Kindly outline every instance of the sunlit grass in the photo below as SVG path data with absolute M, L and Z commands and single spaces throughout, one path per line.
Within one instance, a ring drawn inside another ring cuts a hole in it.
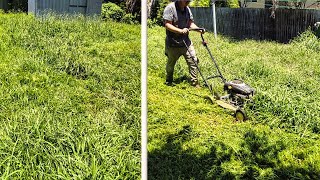
M 96 19 L 86 19 L 82 17 L 55 17 L 37 18 L 23 14 L 0 14 L 0 106 L 0 177 L 6 179 L 138 179 L 140 172 L 140 130 L 139 126 L 140 110 L 140 26 L 101 21 Z
M 217 105 L 206 102 L 203 97 L 211 94 L 207 88 L 196 89 L 190 86 L 186 79 L 189 75 L 186 63 L 183 57 L 177 63 L 174 77 L 178 83 L 175 87 L 164 86 L 166 57 L 164 53 L 165 31 L 162 27 L 149 28 L 148 45 L 149 71 L 148 78 L 149 156 L 149 179 L 287 179 L 294 178 L 317 179 L 320 175 L 320 162 L 318 149 L 320 120 L 317 114 L 320 112 L 318 84 L 320 79 L 319 72 L 318 49 L 312 45 L 320 42 L 308 32 L 289 44 L 281 44 L 273 42 L 248 40 L 240 41 L 220 36 L 216 40 L 212 33 L 206 33 L 204 36 L 226 79 L 231 80 L 239 77 L 258 91 L 254 98 L 254 104 L 246 107 L 250 119 L 245 122 L 236 122 L 230 111 L 223 109 Z M 190 32 L 198 56 L 200 60 L 200 67 L 206 78 L 216 72 L 206 50 L 201 44 L 201 38 L 198 33 Z M 222 92 L 223 84 L 218 80 L 213 80 L 214 89 Z

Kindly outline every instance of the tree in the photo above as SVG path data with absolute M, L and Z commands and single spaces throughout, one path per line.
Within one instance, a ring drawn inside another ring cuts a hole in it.
M 150 18 L 154 15 L 152 15 L 154 12 L 154 8 L 155 8 L 158 1 L 154 0 L 148 0 L 147 5 L 148 18 Z
M 224 7 L 235 8 L 239 8 L 240 6 L 240 4 L 238 0 L 214 0 L 216 7 Z M 210 7 L 212 5 L 212 1 L 214 1 L 212 0 L 195 0 L 190 3 L 190 6 L 197 7 Z
M 140 20 L 141 15 L 141 0 L 103 0 L 104 4 L 105 3 L 111 2 L 117 5 L 123 9 L 127 14 L 131 14 L 135 16 L 137 20 Z
M 8 0 L 9 10 L 18 11 L 27 12 L 28 10 L 28 0 Z
M 272 6 L 269 8 L 273 10 L 272 11 L 270 17 L 274 18 L 277 16 L 275 15 L 276 9 L 280 8 L 297 9 L 301 9 L 305 8 L 305 5 L 307 0 L 285 0 L 287 1 L 272 0 Z M 270 3 L 270 1 L 266 1 L 266 4 Z M 266 6 L 267 8 L 267 5 Z

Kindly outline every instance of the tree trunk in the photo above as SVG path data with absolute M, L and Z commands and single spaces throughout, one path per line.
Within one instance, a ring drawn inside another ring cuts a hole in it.
M 147 13 L 149 19 L 151 16 L 152 10 L 155 5 L 155 0 L 148 0 L 147 7 Z

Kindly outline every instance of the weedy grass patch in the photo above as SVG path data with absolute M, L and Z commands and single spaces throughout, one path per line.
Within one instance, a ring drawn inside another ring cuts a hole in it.
M 48 16 L 44 18 L 36 18 L 31 15 L 19 14 L 0 14 L 0 151 L 0 177 L 4 179 L 87 179 L 137 179 L 140 175 L 140 52 L 140 27 L 136 25 L 128 25 L 120 23 L 108 22 L 81 17 L 68 17 Z
M 173 87 L 164 86 L 166 58 L 164 54 L 165 30 L 160 27 L 149 28 L 148 43 L 148 56 L 149 66 L 148 83 L 149 141 L 148 145 L 149 157 L 149 179 L 296 179 L 320 179 L 319 128 L 320 97 L 319 90 L 319 72 L 320 62 L 318 57 L 319 49 L 313 44 L 319 44 L 319 40 L 310 31 L 305 32 L 288 44 L 281 44 L 274 42 L 248 40 L 240 41 L 221 36 L 216 39 L 212 33 L 204 34 L 210 48 L 219 65 L 222 72 L 228 81 L 239 77 L 256 89 L 256 93 L 253 104 L 249 104 L 245 107 L 250 119 L 244 122 L 235 122 L 232 112 L 221 108 L 217 105 L 209 103 L 203 98 L 211 92 L 206 88 L 196 89 L 190 86 L 188 82 L 189 75 L 187 66 L 183 57 L 176 64 L 174 77 L 177 84 Z M 205 77 L 215 73 L 215 68 L 206 50 L 201 44 L 201 36 L 195 32 L 190 33 L 200 61 L 200 67 Z M 221 80 L 213 80 L 212 84 L 216 91 L 223 92 Z

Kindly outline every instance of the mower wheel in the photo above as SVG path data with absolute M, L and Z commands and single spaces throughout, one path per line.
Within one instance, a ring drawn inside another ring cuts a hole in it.
M 247 116 L 244 110 L 240 108 L 238 108 L 235 112 L 235 116 L 236 120 L 241 122 L 247 120 Z

